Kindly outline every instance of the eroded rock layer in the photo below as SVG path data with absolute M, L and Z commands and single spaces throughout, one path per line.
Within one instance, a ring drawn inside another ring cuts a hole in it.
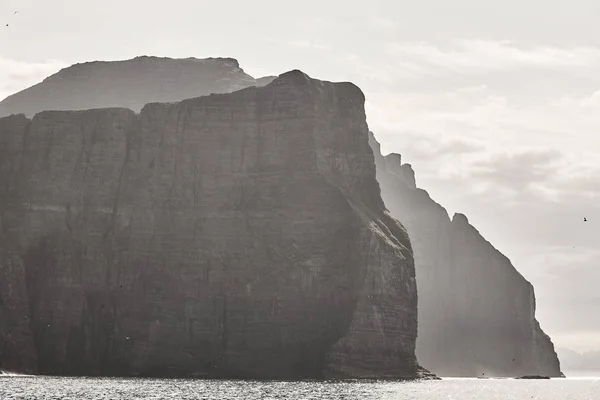
M 153 103 L 144 107 L 139 116 L 124 108 L 41 112 L 30 121 L 21 115 L 0 119 L 1 187 L 2 244 L 0 330 L 7 367 L 47 374 L 82 375 L 205 376 L 263 378 L 341 377 L 416 377 L 418 368 L 414 354 L 416 334 L 416 283 L 410 243 L 404 227 L 387 213 L 380 195 L 364 112 L 364 96 L 355 85 L 315 81 L 297 70 L 282 75 L 266 86 L 168 104 Z
M 551 340 L 541 329 L 535 317 L 535 299 L 533 287 L 512 265 L 510 261 L 481 236 L 463 214 L 455 214 L 452 221 L 443 207 L 430 198 L 426 191 L 417 187 L 414 172 L 409 164 L 402 164 L 400 154 L 381 155 L 380 146 L 370 133 L 370 143 L 373 149 L 382 197 L 390 212 L 405 225 L 409 233 L 414 252 L 418 289 L 418 335 L 416 353 L 420 364 L 439 376 L 509 376 L 540 375 L 556 377 L 561 375 L 559 362 Z

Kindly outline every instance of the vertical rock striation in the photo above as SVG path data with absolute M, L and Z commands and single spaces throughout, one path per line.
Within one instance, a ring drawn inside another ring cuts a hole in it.
M 541 329 L 535 317 L 535 300 L 533 286 L 522 277 L 508 259 L 487 242 L 462 214 L 455 214 L 451 221 L 445 209 L 429 197 L 428 193 L 416 186 L 414 172 L 409 164 L 402 164 L 400 155 L 393 154 L 383 157 L 375 137 L 370 133 L 370 143 L 373 149 L 382 198 L 392 214 L 406 226 L 413 246 L 419 295 L 419 325 L 416 352 L 418 360 L 424 367 L 441 376 L 512 376 L 533 375 L 560 376 L 560 365 L 551 340 Z
M 10 223 L 11 215 L 6 211 L 19 200 L 15 195 L 19 182 L 19 171 L 22 154 L 23 144 L 22 137 L 30 122 L 23 116 L 13 116 L 2 119 L 0 131 L 0 369 L 15 370 L 30 373 L 36 370 L 36 359 L 30 327 L 30 318 L 29 305 L 26 286 L 26 276 L 22 261 L 15 244 L 7 234 L 7 230 Z
M 415 378 L 418 373 L 414 350 L 417 329 L 415 272 L 408 235 L 400 223 L 387 213 L 380 195 L 372 151 L 369 147 L 362 92 L 353 84 L 316 81 L 296 70 L 282 75 L 263 88 L 252 87 L 229 94 L 216 94 L 171 104 L 148 103 L 138 116 L 126 108 L 40 112 L 30 121 L 21 115 L 0 119 L 0 151 L 3 155 L 0 185 L 5 189 L 0 205 L 2 228 L 1 289 L 0 326 L 6 360 L 32 360 L 27 365 L 11 364 L 19 371 L 32 366 L 42 374 L 247 377 L 252 378 L 355 377 Z M 27 314 L 28 325 L 18 314 Z

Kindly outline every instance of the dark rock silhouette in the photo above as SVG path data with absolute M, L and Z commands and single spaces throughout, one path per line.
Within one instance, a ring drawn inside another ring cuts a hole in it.
M 417 295 L 411 245 L 404 227 L 384 209 L 368 138 L 363 93 L 353 84 L 316 81 L 296 70 L 279 76 L 266 86 L 190 99 L 175 104 L 155 103 L 144 106 L 139 115 L 126 108 L 40 112 L 31 121 L 20 115 L 0 119 L 1 253 L 0 264 L 2 368 L 44 374 L 244 377 L 249 378 L 361 377 L 414 378 L 421 374 L 414 353 L 417 325 Z M 54 99 L 65 108 L 80 98 L 85 105 L 96 93 L 82 93 L 60 101 L 55 96 L 25 107 L 31 113 Z M 66 70 L 40 84 L 48 93 L 74 90 L 72 82 L 60 88 Z M 135 105 L 149 99 L 139 91 L 124 102 Z M 38 89 L 8 98 L 11 107 Z M 98 106 L 112 100 L 106 91 L 99 90 Z M 230 62 L 225 76 L 237 68 L 237 62 Z M 142 70 L 147 60 L 136 60 Z
M 418 360 L 424 367 L 441 376 L 504 376 L 537 375 L 560 376 L 560 365 L 551 340 L 541 329 L 535 317 L 535 299 L 533 286 L 512 266 L 510 261 L 481 236 L 463 214 L 455 214 L 451 220 L 443 207 L 431 199 L 426 191 L 417 187 L 413 171 L 409 164 L 402 164 L 400 154 L 381 155 L 380 145 L 370 133 L 370 141 L 375 157 L 378 179 L 385 204 L 392 214 L 401 221 L 408 230 L 414 252 L 419 298 L 419 326 L 416 352 Z

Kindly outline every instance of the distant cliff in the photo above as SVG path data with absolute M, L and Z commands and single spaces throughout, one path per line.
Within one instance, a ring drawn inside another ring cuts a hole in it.
M 138 112 L 147 102 L 174 102 L 189 98 L 216 93 L 226 93 L 252 86 L 263 86 L 271 82 L 275 77 L 266 77 L 256 80 L 241 69 L 236 59 L 229 58 L 185 59 L 176 59 L 143 56 L 123 61 L 98 61 L 72 65 L 47 78 L 38 84 L 8 97 L 0 102 L 0 117 L 9 115 L 22 113 L 29 117 L 41 111 L 56 110 L 79 110 L 120 106 Z
M 444 208 L 430 198 L 426 191 L 417 187 L 413 168 L 408 164 L 402 164 L 400 154 L 381 155 L 380 145 L 370 133 L 370 143 L 374 153 L 382 197 L 390 212 L 407 227 L 414 251 L 419 298 L 418 336 L 416 352 L 418 360 L 424 367 L 441 376 L 502 376 L 543 375 L 556 377 L 560 375 L 560 365 L 551 340 L 541 329 L 535 317 L 535 297 L 532 285 L 522 277 L 507 258 L 486 241 L 462 214 L 455 214 L 451 221 Z
M 412 250 L 405 229 L 387 213 L 381 198 L 367 132 L 363 93 L 353 84 L 316 81 L 295 70 L 260 88 L 251 87 L 229 94 L 217 94 L 170 104 L 147 104 L 138 115 L 126 108 L 40 112 L 31 121 L 20 115 L 0 119 L 0 235 L 0 344 L 0 368 L 47 374 L 244 377 L 251 378 L 353 377 L 416 377 L 419 373 L 414 353 L 417 325 L 417 296 Z

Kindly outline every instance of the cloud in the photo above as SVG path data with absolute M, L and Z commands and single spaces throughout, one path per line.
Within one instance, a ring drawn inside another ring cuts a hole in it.
M 596 198 L 600 198 L 600 169 L 590 169 L 585 172 L 581 172 L 580 175 L 561 177 L 560 182 L 561 187 L 572 192 L 580 193 L 587 197 Z
M 330 50 L 333 44 L 323 41 L 324 32 L 332 23 L 332 21 L 328 19 L 320 17 L 312 17 L 310 18 L 297 18 L 291 22 L 296 28 L 296 34 L 291 39 L 285 38 L 267 38 L 267 42 L 290 47 L 311 50 L 319 50 L 317 51 Z
M 67 65 L 59 60 L 49 60 L 41 62 L 26 62 L 14 60 L 0 56 L 0 99 L 3 99 L 7 96 L 28 87 L 41 81 L 46 77 L 58 71 Z
M 295 27 L 293 36 L 284 37 L 276 37 L 272 36 L 263 38 L 265 42 L 278 45 L 285 48 L 288 47 L 306 50 L 315 50 L 320 51 L 332 49 L 332 44 L 323 40 L 323 37 L 328 36 L 323 34 L 326 29 L 331 25 L 332 21 L 321 17 L 307 18 L 299 17 L 289 22 Z
M 487 182 L 491 190 L 499 184 L 515 191 L 526 187 L 551 199 L 556 192 L 579 193 L 583 196 L 593 196 L 600 193 L 600 171 L 597 160 L 597 149 L 600 144 L 596 136 L 600 125 L 600 107 L 594 104 L 600 96 L 595 90 L 582 97 L 538 98 L 530 101 L 516 96 L 499 96 L 483 84 L 434 93 L 407 92 L 403 93 L 367 93 L 367 111 L 369 126 L 381 140 L 383 152 L 402 152 L 405 160 L 412 162 L 419 173 L 438 170 L 438 175 L 451 179 L 470 179 Z M 478 149 L 474 152 L 457 151 L 452 159 L 434 151 L 442 142 L 462 142 Z
M 309 40 L 305 39 L 296 39 L 285 43 L 291 46 L 299 48 L 311 49 L 320 50 L 326 50 L 331 49 L 332 46 L 329 44 L 322 43 L 318 41 Z
M 375 16 L 377 17 L 372 17 L 368 19 L 368 23 L 373 27 L 386 31 L 392 31 L 396 28 L 397 24 L 392 20 L 388 18 L 379 16 Z
M 404 143 L 403 148 L 404 152 L 408 152 L 414 157 L 430 158 L 451 157 L 455 158 L 456 156 L 464 154 L 471 154 L 483 149 L 482 147 L 476 144 L 462 140 L 453 138 L 447 139 L 434 134 L 424 134 L 412 132 L 403 132 Z
M 473 169 L 471 177 L 482 179 L 489 183 L 494 187 L 501 187 L 507 189 L 517 194 L 525 190 L 529 190 L 533 184 L 547 183 L 556 174 L 561 165 L 562 157 L 560 152 L 551 148 L 550 150 L 532 150 L 528 151 L 520 150 L 516 152 L 503 153 L 494 155 L 485 160 L 479 160 L 474 162 L 469 166 Z
M 294 24 L 296 28 L 305 32 L 305 33 L 310 32 L 315 33 L 324 29 L 333 22 L 331 19 L 320 17 L 311 17 L 309 18 L 298 18 L 294 20 Z
M 476 39 L 462 39 L 452 41 L 445 46 L 424 42 L 411 43 L 403 42 L 389 42 L 384 47 L 386 52 L 402 62 L 418 66 L 424 75 L 437 76 L 449 73 L 468 74 L 522 68 L 586 70 L 590 71 L 600 64 L 600 48 L 583 46 L 566 48 L 562 47 L 543 45 L 526 47 L 517 45 L 510 41 L 496 41 Z

